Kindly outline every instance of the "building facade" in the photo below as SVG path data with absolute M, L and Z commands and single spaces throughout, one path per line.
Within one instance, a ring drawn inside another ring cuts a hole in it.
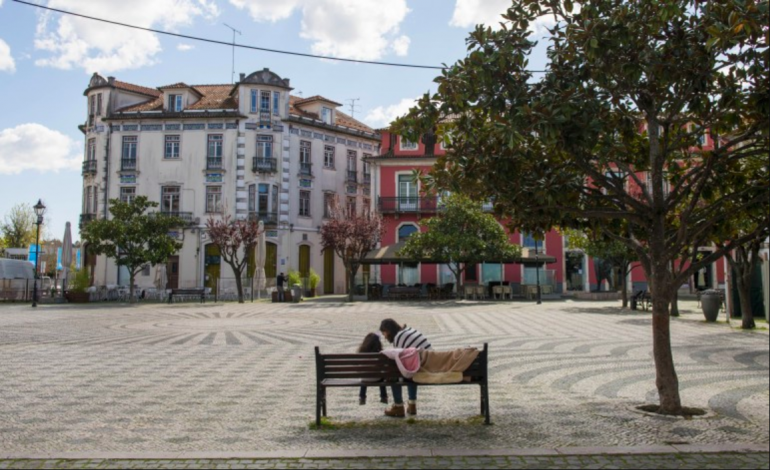
M 216 290 L 233 286 L 233 274 L 220 258 L 218 248 L 209 241 L 205 228 L 206 220 L 228 214 L 237 219 L 253 218 L 264 221 L 267 231 L 267 260 L 265 269 L 270 285 L 278 272 L 297 270 L 306 278 L 311 268 L 321 275 L 320 293 L 344 293 L 345 287 L 342 262 L 322 250 L 319 231 L 327 212 L 329 198 L 337 196 L 361 207 L 370 204 L 369 175 L 363 159 L 377 153 L 380 140 L 374 130 L 338 110 L 340 104 L 321 96 L 302 98 L 291 95 L 290 81 L 265 68 L 241 78 L 233 85 L 189 85 L 182 82 L 151 89 L 94 74 L 84 94 L 87 99 L 87 121 L 80 127 L 85 136 L 81 227 L 96 218 L 109 217 L 109 199 L 128 201 L 140 194 L 159 203 L 158 211 L 183 218 L 187 224 L 172 232 L 184 245 L 167 265 L 168 288 L 211 287 Z M 105 257 L 86 256 L 85 264 L 90 267 L 94 285 L 128 284 L 127 272 Z M 156 267 L 148 267 L 137 279 L 138 286 L 153 286 Z
M 534 266 L 523 264 L 501 264 L 492 262 L 470 267 L 464 275 L 463 283 L 477 283 L 487 285 L 491 282 L 507 282 L 525 292 L 527 286 L 536 284 L 538 274 L 542 285 L 547 285 L 553 293 L 567 295 L 571 293 L 620 289 L 620 282 L 626 282 L 630 292 L 649 288 L 641 265 L 635 262 L 629 276 L 624 279 L 622 273 L 604 271 L 601 262 L 588 256 L 580 250 L 570 249 L 566 237 L 554 230 L 546 233 L 544 239 L 538 241 L 530 234 L 509 230 L 505 223 L 501 223 L 509 235 L 510 242 L 528 250 L 530 257 L 535 252 L 555 258 L 556 262 L 546 265 L 538 271 Z M 426 173 L 432 168 L 437 156 L 445 153 L 442 144 L 428 145 L 422 142 L 410 142 L 386 129 L 380 129 L 382 153 L 371 159 L 373 188 L 377 196 L 372 202 L 372 208 L 382 215 L 385 228 L 382 245 L 387 246 L 401 241 L 420 228 L 420 219 L 435 216 L 439 206 L 438 197 L 426 195 L 413 176 L 415 169 Z M 372 268 L 370 280 L 384 284 L 443 284 L 456 281 L 448 267 L 434 264 L 422 264 L 418 266 L 386 265 Z M 725 287 L 726 260 L 722 259 L 702 269 L 692 276 L 689 285 L 682 286 L 683 291 Z M 704 134 L 704 149 L 713 144 L 708 134 Z M 640 179 L 646 182 L 646 175 L 640 174 Z M 703 247 L 704 254 L 713 248 Z

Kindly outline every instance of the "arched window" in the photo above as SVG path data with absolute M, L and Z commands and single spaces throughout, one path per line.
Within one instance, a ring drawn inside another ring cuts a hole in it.
M 410 224 L 406 224 L 399 227 L 398 232 L 398 241 L 404 240 L 414 233 L 418 231 L 417 226 Z

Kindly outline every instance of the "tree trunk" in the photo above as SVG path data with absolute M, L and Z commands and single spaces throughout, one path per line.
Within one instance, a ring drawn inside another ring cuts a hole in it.
M 129 296 L 129 303 L 134 303 L 134 287 L 136 272 L 132 271 L 130 271 L 130 275 Z
M 736 276 L 737 280 L 741 309 L 742 321 L 742 329 L 751 329 L 755 328 L 755 324 L 752 311 L 751 292 L 751 276 L 746 276 L 742 273 L 740 273 Z
M 656 386 L 658 390 L 660 403 L 660 413 L 664 414 L 681 415 L 682 411 L 678 379 L 674 365 L 670 336 L 670 325 L 669 308 L 673 295 L 673 288 L 667 274 L 663 276 L 657 273 L 652 277 L 652 285 L 653 297 L 652 301 L 653 327 L 653 350 L 656 369 Z
M 232 266 L 234 272 L 236 284 L 236 286 L 238 294 L 238 302 L 240 303 L 244 303 L 243 287 L 242 282 L 241 275 L 241 271 L 236 269 L 235 266 Z
M 756 253 L 753 244 L 748 250 L 743 246 L 737 248 L 735 258 L 729 252 L 727 256 L 730 267 L 734 270 L 735 275 L 734 277 L 738 294 L 741 309 L 742 329 L 751 329 L 755 328 L 751 299 L 751 284 L 754 267 L 753 261 L 758 257 L 758 245 Z
M 678 289 L 674 291 L 671 302 L 670 311 L 670 316 L 673 317 L 678 317 L 680 316 L 678 306 Z
M 355 273 L 352 266 L 348 266 L 348 290 L 349 288 L 348 299 L 349 301 L 353 301 L 354 294 L 355 290 Z M 357 266 L 356 269 L 357 272 Z
M 622 296 L 622 308 L 625 309 L 628 307 L 628 290 L 627 286 L 628 266 L 622 266 L 621 271 L 624 275 L 622 277 L 622 290 L 621 288 Z

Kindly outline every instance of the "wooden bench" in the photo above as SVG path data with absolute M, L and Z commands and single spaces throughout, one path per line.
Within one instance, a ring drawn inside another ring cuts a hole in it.
M 394 385 L 405 385 L 414 382 L 410 379 L 406 379 L 402 377 L 395 361 L 380 353 L 321 354 L 319 348 L 315 346 L 316 374 L 316 425 L 321 426 L 321 417 L 327 417 L 327 388 L 348 387 L 376 387 Z M 480 385 L 480 414 L 485 417 L 485 424 L 490 424 L 488 385 L 488 344 L 484 342 L 484 347 L 471 365 L 463 374 L 467 381 L 448 384 L 418 384 L 418 386 L 473 385 Z
M 205 288 L 194 288 L 192 289 L 172 289 L 169 298 L 168 303 L 170 304 L 174 302 L 174 297 L 199 297 L 201 303 L 205 303 Z

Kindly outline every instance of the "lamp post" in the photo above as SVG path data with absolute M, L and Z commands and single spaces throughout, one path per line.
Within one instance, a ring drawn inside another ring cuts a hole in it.
M 38 269 L 40 252 L 39 247 L 39 236 L 40 226 L 43 222 L 43 215 L 46 207 L 45 207 L 40 199 L 38 202 L 33 208 L 37 218 L 36 224 L 37 226 L 35 250 L 36 255 L 35 258 L 35 274 L 33 286 L 33 300 L 32 307 L 37 307 L 37 296 Z
M 540 267 L 538 253 L 538 241 L 539 240 L 535 239 L 535 251 L 536 273 L 537 296 L 537 305 L 541 304 L 541 290 L 539 273 Z

